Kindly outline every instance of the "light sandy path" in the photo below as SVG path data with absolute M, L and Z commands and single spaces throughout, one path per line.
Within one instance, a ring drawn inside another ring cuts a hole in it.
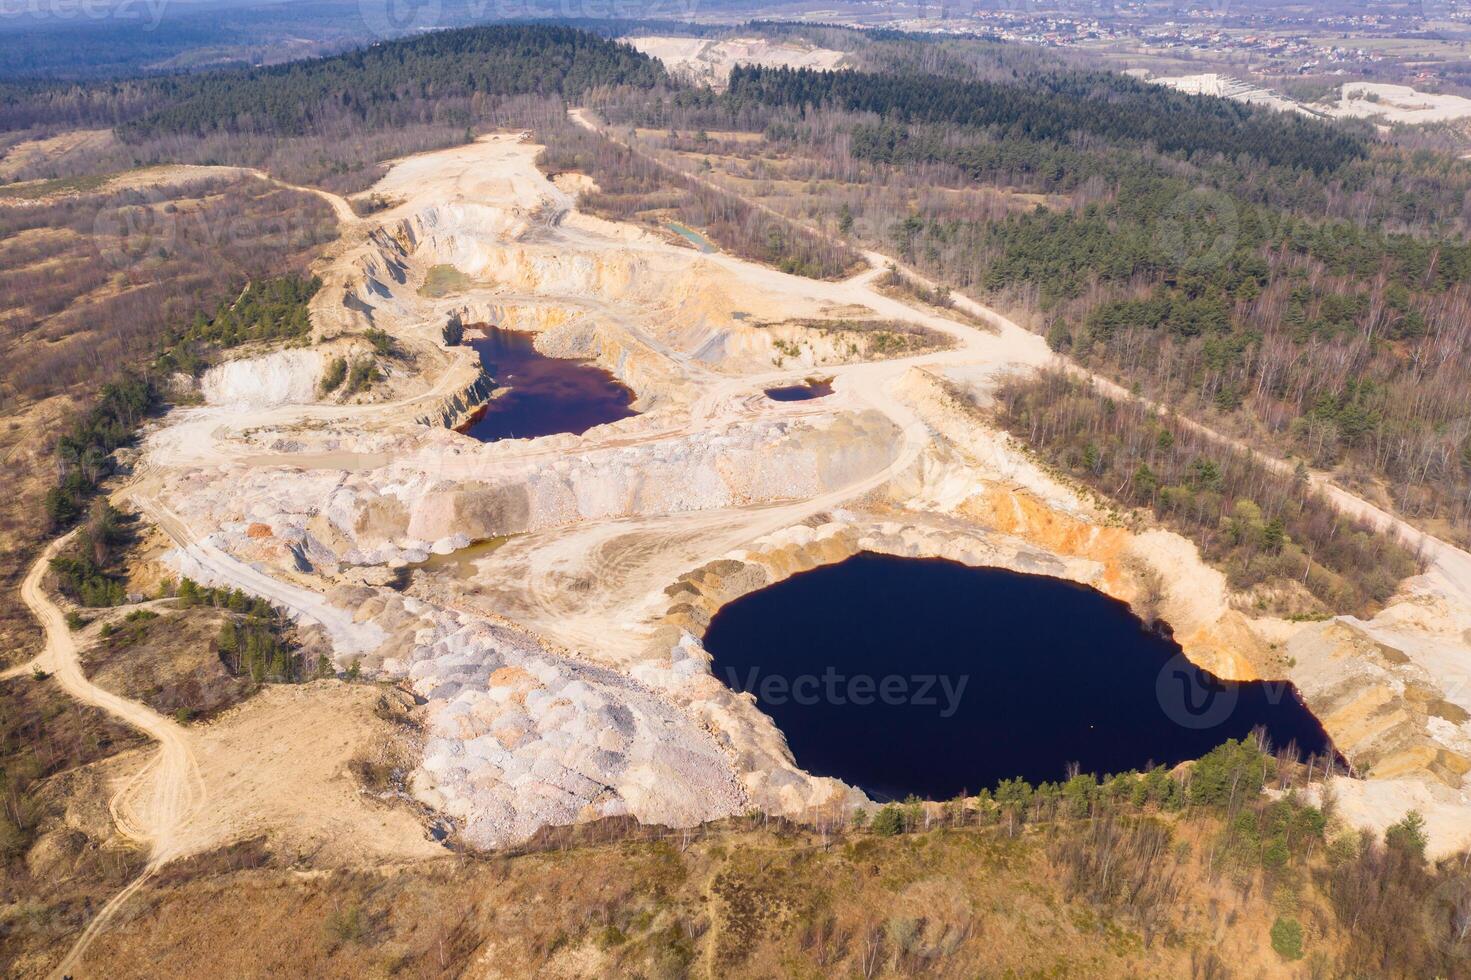
M 931 281 L 886 254 L 866 252 L 868 268 L 842 282 L 802 281 L 720 252 L 704 258 L 738 275 L 745 285 L 774 296 L 802 294 L 837 304 L 866 306 L 880 316 L 918 322 L 951 338 L 952 349 L 898 359 L 824 368 L 835 380 L 835 397 L 814 408 L 776 407 L 759 395 L 763 386 L 800 377 L 807 369 L 732 377 L 709 373 L 701 364 L 659 343 L 613 307 L 583 297 L 577 303 L 619 323 L 626 333 L 691 377 L 700 377 L 699 393 L 688 413 L 667 413 L 632 434 L 616 428 L 584 438 L 577 451 L 585 453 L 716 430 L 753 419 L 837 409 L 876 409 L 906 430 L 919 422 L 894 389 L 906 370 L 981 369 L 990 373 L 1046 365 L 1061 365 L 1114 397 L 1132 397 L 1122 387 L 1055 355 L 1040 337 L 966 295 L 952 294 L 955 307 L 995 327 L 991 334 L 909 305 L 879 291 L 875 282 L 889 264 L 922 285 Z M 534 179 L 516 160 L 525 148 L 504 139 L 411 158 L 397 164 L 379 188 L 412 200 L 430 196 L 447 200 L 521 201 L 552 236 L 580 249 L 668 250 L 674 246 L 651 239 L 613 240 L 561 221 L 572 208 L 572 200 L 548 181 Z M 194 466 L 229 462 L 255 467 L 290 465 L 303 468 L 358 469 L 384 464 L 383 456 L 332 452 L 319 457 L 256 452 L 231 443 L 230 434 L 251 427 L 403 416 L 445 395 L 458 380 L 448 371 L 433 379 L 425 390 L 395 403 L 363 406 L 293 405 L 242 414 L 222 409 L 191 410 L 152 441 L 149 466 Z M 1313 472 L 1309 479 L 1343 512 L 1419 544 L 1439 587 L 1471 600 L 1471 554 L 1419 530 Z M 305 595 L 281 595 L 268 577 L 194 541 L 194 536 L 164 513 L 145 482 L 133 491 L 136 501 L 159 520 L 172 537 L 224 579 L 273 597 L 304 617 L 320 621 L 325 610 Z M 748 511 L 713 514 L 699 520 L 707 533 L 725 524 L 709 543 L 713 546 L 872 490 L 868 480 L 816 501 L 770 508 L 766 520 Z M 488 462 L 471 454 L 447 462 L 444 475 L 469 477 L 482 467 L 555 460 L 567 451 L 561 445 L 534 440 L 503 448 Z M 586 526 L 569 536 L 565 547 L 602 546 L 630 530 L 614 522 L 604 529 Z M 593 610 L 575 611 L 558 632 L 566 638 L 597 635 Z M 1223 445 L 1250 452 L 1243 443 L 1188 419 L 1181 422 Z M 630 146 L 663 170 L 723 191 L 727 189 L 699 175 L 689 174 Z M 548 614 L 568 612 L 548 577 Z M 589 113 L 574 109 L 569 117 L 580 126 L 602 132 Z M 896 466 L 914 458 L 918 438 L 906 438 Z M 1280 472 L 1291 473 L 1288 461 L 1257 456 Z M 752 206 L 783 221 L 794 220 L 756 201 Z M 556 552 L 545 560 L 549 568 L 565 564 Z M 345 215 L 351 208 L 338 197 L 333 207 Z
M 150 859 L 142 872 L 98 911 L 52 974 L 56 977 L 70 975 L 82 954 L 121 907 L 154 873 L 180 850 L 180 830 L 195 811 L 206 801 L 189 734 L 180 725 L 139 703 L 123 698 L 90 682 L 81 669 L 77 646 L 60 608 L 46 594 L 41 584 L 50 561 L 76 533 L 72 532 L 53 542 L 40 556 L 21 585 L 21 598 L 45 630 L 45 648 L 33 665 L 50 671 L 63 689 L 74 698 L 98 708 L 140 730 L 160 744 L 157 754 L 116 793 L 109 805 L 119 833 L 132 840 L 150 844 Z
M 347 200 L 340 195 L 318 188 L 289 183 L 274 177 L 259 169 L 243 168 L 218 168 L 228 170 L 232 169 L 258 178 L 274 185 L 302 193 L 314 195 L 326 202 L 333 210 L 340 227 L 339 231 L 344 237 L 348 231 L 360 224 L 361 220 L 356 214 Z

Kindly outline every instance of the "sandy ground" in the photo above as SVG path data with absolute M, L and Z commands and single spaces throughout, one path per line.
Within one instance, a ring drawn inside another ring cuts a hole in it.
M 1410 125 L 1448 122 L 1471 117 L 1471 99 L 1456 95 L 1421 92 L 1410 86 L 1384 83 L 1358 82 L 1343 83 L 1337 102 L 1306 105 L 1266 88 L 1226 75 L 1209 73 L 1174 77 L 1146 77 L 1145 80 L 1192 94 L 1206 94 L 1311 116 L 1347 118 L 1371 118 L 1385 125 L 1399 124 Z
M 198 730 L 195 734 L 195 757 L 208 804 L 191 823 L 190 834 L 200 844 L 267 834 L 278 853 L 293 854 L 312 867 L 371 864 L 382 860 L 429 859 L 445 855 L 444 849 L 429 838 L 420 819 L 409 809 L 375 801 L 366 795 L 347 766 L 354 758 L 372 753 L 382 741 L 395 737 L 392 725 L 374 713 L 381 694 L 373 685 L 320 681 L 305 685 L 273 686 Z
M 1421 530 L 1333 483 L 1325 473 L 1311 472 L 1308 480 L 1342 511 L 1402 539 L 1420 552 L 1429 563 L 1425 574 L 1407 582 L 1403 599 L 1366 624 L 1344 616 L 1352 629 L 1405 655 L 1405 664 L 1385 679 L 1395 693 L 1429 683 L 1444 698 L 1471 709 L 1471 554 Z M 1424 719 L 1411 745 L 1401 742 L 1392 750 L 1378 720 L 1358 718 L 1331 732 L 1343 752 L 1365 747 L 1368 758 L 1418 756 L 1422 759 L 1449 751 L 1450 770 L 1416 793 L 1435 804 L 1440 817 L 1435 847 L 1446 851 L 1471 841 L 1471 800 L 1460 779 L 1462 758 L 1471 763 L 1471 729 Z M 957 307 L 991 325 L 1012 341 L 1011 363 L 980 359 L 948 371 L 982 392 L 997 372 L 1040 363 L 1053 363 L 1084 378 L 1100 390 L 1117 398 L 1133 397 L 1120 386 L 1049 354 L 1036 338 L 1005 317 L 963 295 L 952 296 Z M 1180 612 L 1195 621 L 1210 621 L 1225 600 L 1223 588 L 1204 572 L 1193 546 L 1156 541 L 1148 550 L 1150 563 L 1177 587 L 1171 617 L 1178 627 Z M 1365 673 L 1345 649 L 1337 649 L 1331 676 L 1318 678 L 1300 666 L 1288 674 L 1300 687 L 1325 689 L 1336 684 L 1336 705 L 1318 704 L 1319 714 L 1354 700 L 1349 694 L 1366 685 Z M 1191 646 L 1186 636 L 1186 653 L 1222 676 L 1253 677 L 1244 657 L 1216 649 L 1219 657 Z M 1290 637 L 1301 637 L 1311 645 L 1325 628 L 1290 624 L 1284 636 L 1278 623 L 1250 623 L 1250 630 L 1263 642 L 1285 647 Z M 1371 800 L 1355 812 L 1380 831 L 1395 819 L 1388 816 L 1397 793 L 1376 788 L 1369 792 Z M 892 263 L 917 283 L 933 288 L 933 282 L 891 257 L 873 253 L 867 256 L 874 267 Z M 1198 433 L 1237 450 L 1251 451 L 1246 444 L 1185 419 Z M 1284 474 L 1294 469 L 1286 460 L 1258 457 Z M 1351 796 L 1369 784 L 1359 781 L 1342 784 L 1341 795 Z M 590 116 L 578 110 L 573 117 L 585 126 L 595 126 Z M 1232 645 L 1247 638 L 1233 630 Z
M 1328 110 L 1332 115 L 1349 118 L 1374 118 L 1386 123 L 1411 125 L 1452 121 L 1471 117 L 1471 99 L 1456 95 L 1421 92 L 1409 86 L 1383 83 L 1353 82 L 1343 84 L 1339 101 Z
M 1293 111 L 1308 115 L 1318 114 L 1310 109 L 1285 96 L 1254 84 L 1225 75 L 1213 73 L 1168 77 L 1144 77 L 1147 81 L 1169 87 L 1188 94 L 1200 94 L 1221 97 L 1283 111 Z
M 118 696 L 91 683 L 82 672 L 75 643 L 61 611 L 44 592 L 40 584 L 52 558 L 72 538 L 70 534 L 58 539 L 43 553 L 21 586 L 21 598 L 41 623 L 46 633 L 46 647 L 31 665 L 52 673 L 64 690 L 77 699 L 100 708 L 138 728 L 160 744 L 149 760 L 123 785 L 109 806 L 121 836 L 151 843 L 150 861 L 143 873 L 99 911 L 55 973 L 66 974 L 112 915 L 162 864 L 185 851 L 180 836 L 183 824 L 202 802 L 203 792 L 187 735 L 180 726 L 143 705 Z
M 74 153 L 105 146 L 114 139 L 111 129 L 69 131 L 49 138 L 25 141 L 14 146 L 0 158 L 0 181 L 13 181 L 26 166 L 46 161 L 57 162 Z
M 671 490 L 658 505 L 593 507 L 581 502 L 582 518 L 522 529 L 511 544 L 478 561 L 470 593 L 420 593 L 464 615 L 506 616 L 562 650 L 648 679 L 651 632 L 666 585 L 688 570 L 885 489 L 933 453 L 935 416 L 916 400 L 912 373 L 983 388 L 1004 372 L 1054 361 L 1041 339 L 963 297 L 966 310 L 997 328 L 986 333 L 908 306 L 872 286 L 888 257 L 870 256 L 872 268 L 840 284 L 801 280 L 721 254 L 695 258 L 668 243 L 578 216 L 569 197 L 530 165 L 536 149 L 515 138 L 499 138 L 400 162 L 377 189 L 404 203 L 376 219 L 414 239 L 415 262 L 452 258 L 500 308 L 549 304 L 596 317 L 623 345 L 622 363 L 609 364 L 627 378 L 658 369 L 651 412 L 578 438 L 558 437 L 429 453 L 435 476 L 459 480 L 510 479 L 569 461 L 586 460 L 593 483 L 618 481 L 597 468 L 609 453 L 629 461 L 681 451 L 713 432 L 732 432 L 776 418 L 809 425 L 866 412 L 885 418 L 894 427 L 877 467 L 862 467 L 795 497 L 726 496 L 682 503 Z M 731 348 L 754 339 L 736 325 L 710 326 L 722 313 L 716 298 L 738 293 L 747 307 L 793 310 L 864 310 L 875 316 L 921 323 L 947 337 L 950 349 L 913 356 L 827 365 L 836 393 L 820 402 L 775 405 L 760 397 L 760 388 L 805 377 L 813 365 L 731 358 Z M 397 401 L 371 408 L 325 405 L 275 406 L 244 414 L 208 409 L 187 413 L 151 440 L 148 468 L 175 471 L 210 465 L 272 470 L 290 458 L 300 467 L 333 470 L 351 458 L 350 451 L 269 453 L 241 434 L 323 424 L 380 430 L 444 392 L 444 374 Z M 286 604 L 305 619 L 322 623 L 350 650 L 373 643 L 358 615 L 351 624 L 310 575 L 290 583 L 233 555 L 227 541 L 189 524 L 207 516 L 186 499 L 172 498 L 180 513 L 165 510 L 169 479 L 156 473 L 139 482 L 136 497 L 204 569 Z M 1251 658 L 1229 650 L 1211 654 L 1212 630 L 1225 602 L 1224 591 L 1189 548 L 1168 537 L 1137 543 L 1177 585 L 1173 617 L 1199 624 L 1201 655 L 1223 672 L 1252 676 Z M 1086 511 L 1068 493 L 1014 459 L 1002 443 L 977 448 L 969 434 L 949 434 L 981 461 L 976 478 L 1004 476 L 1062 511 Z M 697 263 L 698 293 L 678 292 L 683 305 L 709 306 L 699 329 L 656 322 L 666 297 L 635 277 L 664 263 L 673 277 Z M 378 278 L 394 296 L 372 315 L 413 343 L 429 310 L 400 305 L 407 291 Z M 1436 587 L 1455 592 L 1471 579 L 1463 553 L 1428 540 Z M 1384 522 L 1392 519 L 1331 487 L 1345 509 Z M 499 210 L 490 225 L 464 209 L 494 201 Z M 357 471 L 396 457 L 403 449 L 363 455 Z M 474 295 L 438 301 L 435 311 L 463 305 Z M 724 361 L 705 355 L 718 332 Z M 560 257 L 543 257 L 542 242 Z
M 228 165 L 165 164 L 128 170 L 110 177 L 88 192 L 102 192 L 173 187 L 205 180 L 254 177 L 279 186 L 318 196 L 333 208 L 341 233 L 345 235 L 359 224 L 358 218 L 345 198 L 321 189 L 290 184 L 279 180 L 258 169 Z M 82 147 L 98 135 L 92 131 L 77 131 L 42 141 L 36 141 L 36 146 L 62 141 L 69 147 Z M 34 206 L 50 203 L 80 191 L 64 189 L 54 194 L 10 202 L 22 206 Z M 11 169 L 21 166 L 25 158 L 16 156 L 28 151 L 32 144 L 28 143 L 16 147 L 0 161 L 0 175 L 8 162 L 16 161 Z M 107 138 L 111 139 L 111 131 L 101 131 Z
M 671 36 L 632 37 L 629 42 L 641 52 L 662 61 L 671 74 L 720 89 L 725 88 L 732 68 L 738 65 L 781 66 L 827 70 L 840 66 L 844 52 L 788 42 L 776 42 L 760 38 L 734 38 L 721 40 Z

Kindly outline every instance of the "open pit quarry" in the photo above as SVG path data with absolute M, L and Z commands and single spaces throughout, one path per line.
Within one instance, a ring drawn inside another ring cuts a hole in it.
M 398 204 L 367 219 L 345 218 L 344 239 L 318 270 L 325 284 L 313 301 L 314 345 L 219 365 L 203 381 L 204 406 L 173 410 L 147 434 L 119 500 L 141 510 L 173 543 L 163 560 L 178 574 L 260 595 L 286 608 L 338 666 L 413 692 L 423 733 L 409 787 L 423 817 L 418 832 L 379 835 L 371 846 L 421 857 L 431 821 L 469 845 L 493 849 L 525 839 L 541 827 L 622 814 L 678 827 L 755 809 L 790 816 L 864 802 L 853 787 L 806 773 L 770 720 L 716 677 L 700 637 L 720 605 L 799 571 L 865 551 L 945 558 L 1071 579 L 1136 602 L 1152 569 L 1166 585 L 1158 609 L 1191 659 L 1226 679 L 1289 677 L 1362 778 L 1334 781 L 1341 813 L 1380 829 L 1418 806 L 1439 852 L 1471 840 L 1470 558 L 1453 549 L 1428 550 L 1431 566 L 1372 622 L 1256 620 L 1231 606 L 1225 582 L 1185 539 L 1163 530 L 1134 531 L 1093 499 L 1052 477 L 977 409 L 999 377 L 1052 359 L 1041 339 L 990 313 L 991 330 L 900 302 L 874 288 L 882 265 L 840 282 L 810 281 L 578 212 L 575 200 L 536 169 L 537 145 L 512 133 L 400 161 L 373 191 Z M 455 332 L 476 323 L 534 332 L 541 354 L 593 359 L 635 393 L 637 415 L 583 433 L 481 443 L 453 430 L 499 388 Z M 220 844 L 247 826 L 211 816 L 238 790 L 209 772 L 225 720 L 189 728 L 173 753 L 210 794 L 149 794 L 147 780 L 177 779 L 166 760 L 132 777 L 130 820 L 141 829 L 169 820 L 172 857 Z M 320 396 L 318 381 L 329 359 L 365 355 L 367 328 L 385 330 L 399 350 L 368 394 Z M 778 403 L 762 393 L 816 374 L 832 378 L 832 395 Z M 450 266 L 459 274 L 451 291 L 424 289 L 430 270 Z M 313 704 L 297 697 L 292 707 L 305 721 Z

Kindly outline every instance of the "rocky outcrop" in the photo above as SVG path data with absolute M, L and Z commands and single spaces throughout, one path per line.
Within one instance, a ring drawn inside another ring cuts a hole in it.
M 289 404 L 304 404 L 316 400 L 318 383 L 322 370 L 322 355 L 315 350 L 287 349 L 252 358 L 232 361 L 209 368 L 200 383 L 206 403 L 243 411 Z
M 470 420 L 474 413 L 490 399 L 496 387 L 494 379 L 481 370 L 470 383 L 452 395 L 448 396 L 416 418 L 415 422 L 420 425 L 456 428 Z
M 1302 628 L 1285 646 L 1292 665 L 1290 675 L 1340 751 L 1356 769 L 1383 778 L 1427 774 L 1450 787 L 1459 788 L 1471 767 L 1471 740 L 1460 727 L 1471 721 L 1471 713 L 1448 697 L 1431 675 L 1402 648 L 1374 637 L 1373 630 L 1349 616 Z
M 713 674 L 699 638 L 718 605 L 805 568 L 868 549 L 1062 576 L 1159 611 L 1191 657 L 1224 677 L 1278 676 L 1285 665 L 1345 750 L 1380 776 L 1399 776 L 1458 798 L 1471 748 L 1471 700 L 1452 679 L 1464 676 L 1464 620 L 1421 605 L 1354 627 L 1373 640 L 1289 624 L 1272 636 L 1228 608 L 1227 584 L 1186 540 L 1162 530 L 1147 532 L 1037 464 L 976 409 L 999 373 L 1051 356 L 1033 335 L 977 333 L 928 317 L 956 346 L 899 363 L 885 321 L 924 317 L 855 280 L 822 284 L 662 244 L 634 229 L 555 211 L 559 193 L 531 165 L 536 149 L 501 137 L 400 162 L 378 190 L 405 201 L 328 270 L 312 311 L 320 344 L 356 344 L 370 324 L 388 331 L 404 355 L 372 393 L 379 405 L 327 405 L 254 417 L 205 408 L 149 435 L 150 492 L 198 539 L 188 554 L 207 572 L 322 624 L 338 664 L 412 688 L 426 711 L 424 755 L 412 787 L 421 800 L 455 819 L 468 843 L 491 847 L 525 838 L 541 826 L 621 813 L 678 826 L 749 809 L 795 814 L 857 802 L 851 788 L 801 771 L 772 721 Z M 477 359 L 444 324 L 453 318 L 536 332 L 536 349 L 550 356 L 593 358 L 639 394 L 640 415 L 581 433 L 483 444 L 449 431 L 494 392 Z M 266 405 L 311 399 L 317 375 L 301 350 L 220 369 L 207 381 L 214 405 Z M 833 363 L 834 393 L 816 403 L 773 404 L 760 392 L 815 363 Z M 456 296 L 428 296 L 419 287 L 437 264 L 450 264 L 471 284 Z M 1399 669 L 1394 650 L 1423 668 L 1423 677 Z
M 479 846 L 496 846 L 522 840 L 547 823 L 564 824 L 592 818 L 631 814 L 646 822 L 686 825 L 740 812 L 744 804 L 742 789 L 717 738 L 663 697 L 625 674 L 552 654 L 520 630 L 475 623 L 444 632 L 432 643 L 415 644 L 406 672 L 415 689 L 428 699 L 424 759 L 412 786 L 421 800 L 459 822 L 463 836 Z
M 712 658 L 700 642 L 713 616 L 724 604 L 804 571 L 844 560 L 861 551 L 908 557 L 940 557 L 974 566 L 1002 567 L 1025 573 L 1052 575 L 1097 585 L 1104 568 L 1098 561 L 1061 557 L 1011 536 L 961 529 L 946 521 L 931 526 L 914 514 L 904 521 L 878 521 L 850 515 L 847 519 L 791 526 L 683 574 L 663 591 L 667 604 L 652 634 L 649 661 L 669 664 L 667 671 L 642 673 L 669 689 L 683 691 L 692 708 L 714 730 L 725 732 L 743 754 L 739 771 L 750 803 L 764 810 L 798 817 L 831 807 L 864 801 L 862 794 L 837 780 L 813 776 L 802 770 L 790 752 L 783 735 L 765 714 L 750 710 L 750 694 L 737 693 L 712 673 Z

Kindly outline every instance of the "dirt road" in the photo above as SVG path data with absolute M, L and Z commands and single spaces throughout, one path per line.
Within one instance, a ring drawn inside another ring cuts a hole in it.
M 33 666 L 49 671 L 69 695 L 137 728 L 160 744 L 154 758 L 114 794 L 109 806 L 120 834 L 150 847 L 150 858 L 143 872 L 99 910 L 52 975 L 58 977 L 70 974 L 87 947 L 133 893 L 178 852 L 182 827 L 205 800 L 189 734 L 181 726 L 144 705 L 119 696 L 92 683 L 82 671 L 76 644 L 61 610 L 44 591 L 42 582 L 50 561 L 71 539 L 75 531 L 55 541 L 43 552 L 21 585 L 21 598 L 45 630 L 45 647 Z

